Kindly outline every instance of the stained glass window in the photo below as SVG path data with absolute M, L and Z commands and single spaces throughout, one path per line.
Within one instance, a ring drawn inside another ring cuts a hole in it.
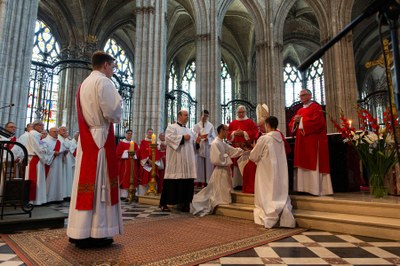
M 32 56 L 32 60 L 38 62 L 49 63 L 53 63 L 59 60 L 60 52 L 60 47 L 51 32 L 48 26 L 44 22 L 37 20 L 35 26 L 34 44 L 33 49 Z
M 57 125 L 58 98 L 59 86 L 59 76 L 53 73 L 53 69 L 52 64 L 60 60 L 60 46 L 52 34 L 49 27 L 44 22 L 37 20 L 35 25 L 34 46 L 33 44 L 31 71 L 30 75 L 29 92 L 27 102 L 27 124 L 37 119 L 43 120 L 46 129 L 53 127 Z
M 313 100 L 317 102 L 322 105 L 326 105 L 325 100 L 324 84 L 323 63 L 321 59 L 320 59 L 316 61 L 307 69 L 306 74 L 307 89 L 309 89 L 313 94 Z
M 324 84 L 323 63 L 321 59 L 319 59 L 312 64 L 305 72 L 303 75 L 294 65 L 290 63 L 286 63 L 284 67 L 283 76 L 284 80 L 285 92 L 285 106 L 288 107 L 292 105 L 295 102 L 299 101 L 299 94 L 301 89 L 305 88 L 309 89 L 312 93 L 312 100 L 317 102 L 322 105 L 325 105 L 325 93 Z
M 117 67 L 115 74 L 116 75 L 121 79 L 121 81 L 129 84 L 133 84 L 134 74 L 133 69 L 133 65 L 127 56 L 125 51 L 114 39 L 110 38 L 106 43 L 104 47 L 104 51 L 110 54 L 116 59 Z
M 194 98 L 196 97 L 196 64 L 194 60 L 190 61 L 185 68 L 182 81 L 182 90 L 188 93 Z
M 283 75 L 285 94 L 285 106 L 287 107 L 291 106 L 294 102 L 299 101 L 299 92 L 301 91 L 302 87 L 302 77 L 300 72 L 294 65 L 290 63 L 286 63 L 284 67 Z
M 221 59 L 221 102 L 224 106 L 225 105 L 230 101 L 232 100 L 232 81 L 231 77 L 229 73 L 227 64 L 223 61 Z M 224 111 L 225 111 L 222 118 L 222 122 L 226 124 L 232 119 L 227 115 L 225 114 L 231 114 L 233 113 L 232 109 L 232 105 L 230 105 L 226 107 Z
M 178 89 L 177 79 L 178 78 L 177 76 L 175 64 L 171 64 L 168 77 L 168 91 L 170 91 Z
M 195 60 L 192 60 L 186 65 L 182 80 L 182 91 L 187 92 L 194 100 L 196 97 L 196 64 Z M 190 110 L 191 108 L 192 103 L 190 99 L 186 99 L 183 97 L 181 101 L 181 107 Z M 193 127 L 196 123 L 196 112 L 189 112 L 189 125 Z
M 134 75 L 133 66 L 125 51 L 114 39 L 111 38 L 107 40 L 103 50 L 114 57 L 117 67 L 114 71 L 113 81 L 117 89 L 123 100 L 123 110 L 121 120 L 121 124 L 115 124 L 116 128 L 115 131 L 117 136 L 122 138 L 124 134 L 127 129 L 131 129 L 133 123 L 132 118 L 132 104 Z M 119 79 L 118 83 L 115 77 L 115 75 Z

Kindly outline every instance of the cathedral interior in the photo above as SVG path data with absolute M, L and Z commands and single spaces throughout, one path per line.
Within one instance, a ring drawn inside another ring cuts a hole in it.
M 385 66 L 377 61 L 383 55 L 379 32 L 390 42 L 390 33 L 388 25 L 380 25 L 377 14 L 369 16 L 358 24 L 302 73 L 297 67 L 363 13 L 373 1 L 357 0 L 284 0 L 274 1 L 256 0 L 252 1 L 230 0 L 207 1 L 181 0 L 133 1 L 120 0 L 106 1 L 102 0 L 90 1 L 34 0 L 25 5 L 23 1 L 14 2 L 6 1 L 1 5 L 1 61 L 1 101 L 2 107 L 1 124 L 11 121 L 16 122 L 19 134 L 23 133 L 24 126 L 36 119 L 44 119 L 46 127 L 66 125 L 72 135 L 77 128 L 74 100 L 75 93 L 80 83 L 90 72 L 90 57 L 93 51 L 100 49 L 107 51 L 117 59 L 118 67 L 113 78 L 125 104 L 123 120 L 116 128 L 120 138 L 127 128 L 133 129 L 136 138 L 140 139 L 148 127 L 154 127 L 156 132 L 162 132 L 168 123 L 175 121 L 177 109 L 186 108 L 190 113 L 189 126 L 193 126 L 199 118 L 201 109 L 211 109 L 210 120 L 215 124 L 226 123 L 235 118 L 236 105 L 243 104 L 248 108 L 250 117 L 255 117 L 255 105 L 265 102 L 283 126 L 290 117 L 290 108 L 299 101 L 298 95 L 300 88 L 307 87 L 313 92 L 313 99 L 325 107 L 326 113 L 336 118 L 341 108 L 350 119 L 356 119 L 354 105 L 358 103 L 366 107 L 379 117 L 388 103 Z M 334 132 L 332 125 L 328 122 L 328 132 Z
M 382 123 L 386 107 L 394 101 L 392 87 L 396 86 L 391 30 L 379 10 L 365 17 L 368 7 L 379 5 L 377 0 L 70 0 L 3 0 L 0 5 L 0 126 L 12 121 L 17 125 L 17 135 L 21 135 L 26 125 L 37 119 L 44 121 L 46 130 L 52 127 L 66 126 L 71 136 L 78 130 L 75 97 L 79 85 L 91 72 L 90 58 L 95 50 L 104 50 L 114 57 L 118 66 L 112 78 L 123 100 L 123 111 L 121 123 L 115 125 L 116 138 L 122 139 L 127 128 L 133 130 L 135 143 L 143 138 L 148 128 L 153 128 L 156 134 L 164 131 L 168 124 L 176 121 L 178 111 L 183 108 L 187 109 L 190 117 L 187 127 L 192 127 L 200 120 L 200 112 L 205 109 L 210 111 L 210 120 L 215 126 L 235 120 L 238 105 L 246 106 L 248 116 L 256 120 L 256 104 L 267 104 L 271 115 L 278 117 L 281 131 L 289 137 L 287 125 L 300 102 L 299 93 L 304 87 L 313 92 L 313 100 L 322 105 L 326 113 L 328 133 L 336 133 L 334 126 L 327 117 L 339 118 L 341 112 L 358 127 L 356 105 L 366 108 Z M 389 249 L 372 252 L 373 259 L 363 260 L 363 252 L 353 256 L 355 265 L 398 265 L 400 254 L 398 242 L 388 242 Z M 321 238 L 315 237 L 315 242 L 346 242 L 349 238 L 323 231 L 311 231 L 299 237 L 281 241 L 282 246 L 321 233 Z M 360 17 L 364 17 L 303 71 L 298 68 L 314 53 L 329 42 Z M 268 264 L 254 248 L 235 257 L 257 257 L 259 261 L 222 259 L 213 264 Z M 4 252 L 5 243 L 0 238 L 0 262 L 6 261 L 11 251 Z M 364 241 L 366 246 L 385 242 L 374 238 L 360 237 L 357 243 Z M 338 264 L 328 260 L 311 261 L 317 265 Z M 337 260 L 345 265 L 344 256 L 339 254 Z M 294 265 L 311 264 L 305 259 Z M 398 206 L 398 197 L 388 203 Z M 375 227 L 377 239 L 381 235 Z M 386 252 L 392 252 L 388 261 Z M 22 262 L 15 258 L 15 265 Z M 158 212 L 153 207 L 149 212 Z

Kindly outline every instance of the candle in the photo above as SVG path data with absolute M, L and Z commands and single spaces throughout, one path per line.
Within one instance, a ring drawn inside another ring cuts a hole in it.
M 349 126 L 351 129 L 352 121 L 352 120 L 349 120 Z
M 153 132 L 152 137 L 152 142 L 150 143 L 155 144 L 156 144 L 156 136 Z
M 135 148 L 134 143 L 135 145 L 134 141 L 132 141 L 130 142 L 129 151 L 132 152 L 136 149 Z

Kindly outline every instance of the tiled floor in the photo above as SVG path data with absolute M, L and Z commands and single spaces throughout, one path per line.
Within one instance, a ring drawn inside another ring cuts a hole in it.
M 293 265 L 333 265 L 337 266 L 344 265 L 400 265 L 400 242 L 377 239 L 366 237 L 345 235 L 319 231 L 309 231 L 296 235 L 282 240 L 224 257 L 218 259 L 202 265 L 204 266 L 208 265 L 212 266 L 221 265 Z M 136 204 L 129 205 L 125 202 L 122 206 L 124 220 L 143 219 L 150 217 L 155 217 L 169 215 L 182 215 L 178 212 L 166 213 L 160 212 L 158 208 L 154 206 L 148 206 Z M 24 265 L 15 253 L 0 238 L 0 266 L 7 265 Z M 63 212 L 68 212 L 68 203 L 63 203 L 52 206 L 53 208 Z

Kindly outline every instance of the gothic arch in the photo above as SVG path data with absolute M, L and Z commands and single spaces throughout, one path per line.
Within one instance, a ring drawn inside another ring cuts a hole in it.
M 196 33 L 197 35 L 206 34 L 210 31 L 210 24 L 209 20 L 210 16 L 210 10 L 209 1 L 201 0 L 192 0 L 193 5 L 194 9 L 194 15 L 196 27 Z
M 269 25 L 266 20 L 264 14 L 264 10 L 258 1 L 251 1 L 241 0 L 242 3 L 246 8 L 253 19 L 255 28 L 255 38 L 256 46 L 258 43 L 262 43 L 266 41 L 266 36 L 268 36 L 267 32 L 269 30 L 267 25 Z
M 274 19 L 274 28 L 276 29 L 273 34 L 274 34 L 274 39 L 279 43 L 283 43 L 283 39 L 284 27 L 288 14 L 291 8 L 297 0 L 286 0 L 281 3 Z M 318 1 L 314 0 L 304 0 L 310 7 L 313 11 L 314 14 L 317 19 L 320 32 L 320 41 L 325 40 L 329 35 L 328 20 L 328 15 L 325 8 L 323 4 Z

